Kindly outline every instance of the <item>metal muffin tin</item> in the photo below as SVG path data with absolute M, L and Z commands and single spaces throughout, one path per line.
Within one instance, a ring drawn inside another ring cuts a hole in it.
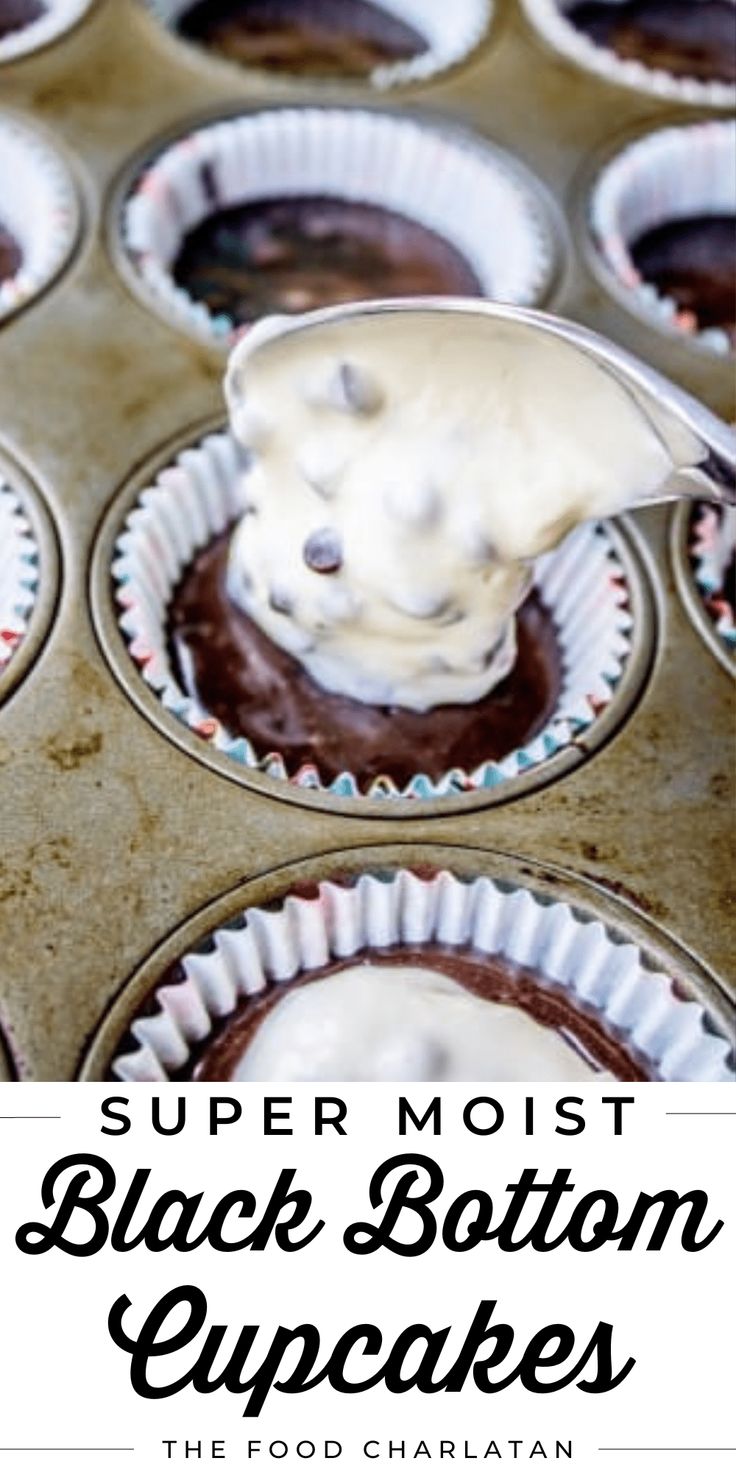
M 2 104 L 45 123 L 75 162 L 85 222 L 72 264 L 45 295 L 0 329 L 0 452 L 42 491 L 58 529 L 62 570 L 58 603 L 42 654 L 27 636 L 24 678 L 0 709 L 0 775 L 4 829 L 0 891 L 0 1014 L 21 1077 L 61 1080 L 93 1072 L 90 1038 L 126 1016 L 143 983 L 213 917 L 236 909 L 245 883 L 259 896 L 277 892 L 303 865 L 312 877 L 335 867 L 335 851 L 365 849 L 371 867 L 401 847 L 401 862 L 441 860 L 444 845 L 477 852 L 479 864 L 585 896 L 612 920 L 677 958 L 677 974 L 723 1018 L 734 992 L 732 949 L 733 682 L 700 637 L 673 581 L 666 507 L 633 518 L 651 588 L 652 618 L 644 637 L 648 681 L 624 721 L 618 714 L 593 757 L 517 791 L 508 783 L 495 804 L 466 801 L 312 803 L 279 782 L 242 784 L 215 761 L 194 758 L 187 742 L 167 740 L 150 709 L 144 719 L 128 680 L 112 671 L 100 569 L 118 492 L 134 485 L 175 445 L 222 418 L 222 353 L 179 332 L 140 302 L 122 278 L 109 244 L 119 186 L 138 154 L 204 116 L 287 101 L 383 103 L 364 86 L 327 86 L 247 74 L 174 38 L 135 0 L 98 0 L 74 32 L 38 54 L 4 67 Z M 390 106 L 463 124 L 518 155 L 546 185 L 570 223 L 560 238 L 562 267 L 548 307 L 611 335 L 726 416 L 734 417 L 731 364 L 653 332 L 623 308 L 592 270 L 578 210 L 589 161 L 625 129 L 631 134 L 693 115 L 585 74 L 545 48 L 514 2 L 501 3 L 487 42 L 463 66 L 429 84 L 390 92 Z M 53 558 L 49 550 L 38 605 L 54 613 Z

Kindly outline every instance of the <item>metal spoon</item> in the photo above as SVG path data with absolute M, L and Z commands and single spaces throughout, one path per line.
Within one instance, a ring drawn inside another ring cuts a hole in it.
M 639 505 L 682 499 L 707 499 L 721 506 L 736 505 L 736 436 L 727 425 L 700 402 L 633 355 L 601 335 L 567 319 L 532 310 L 466 298 L 418 297 L 353 303 L 324 308 L 296 317 L 278 316 L 265 319 L 252 331 L 263 341 L 360 316 L 412 312 L 477 315 L 557 339 L 592 360 L 634 400 L 663 443 L 673 464 L 673 473 L 656 491 L 640 498 Z

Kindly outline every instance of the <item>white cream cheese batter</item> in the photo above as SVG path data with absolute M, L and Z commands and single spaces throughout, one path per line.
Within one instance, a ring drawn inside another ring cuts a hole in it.
M 319 686 L 363 701 L 425 710 L 439 704 L 478 701 L 507 674 L 515 658 L 514 615 L 530 585 L 532 561 L 583 519 L 609 515 L 661 486 L 672 470 L 671 456 L 633 397 L 589 357 L 539 331 L 478 314 L 402 310 L 315 323 L 279 335 L 268 321 L 247 333 L 232 353 L 225 384 L 234 435 L 253 454 L 245 485 L 249 510 L 234 533 L 229 568 L 229 593 L 272 640 L 298 658 Z
M 235 1081 L 408 1081 L 585 1082 L 610 1077 L 585 1060 L 561 1034 L 541 1024 L 520 1009 L 479 998 L 460 983 L 434 969 L 365 962 L 302 986 L 289 988 L 263 1020 L 230 1077 Z

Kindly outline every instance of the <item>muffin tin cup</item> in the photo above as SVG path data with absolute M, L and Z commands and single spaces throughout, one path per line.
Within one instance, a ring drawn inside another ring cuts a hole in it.
M 13 31 L 0 39 L 0 64 L 11 62 L 56 42 L 79 23 L 90 9 L 95 0 L 44 0 L 44 12 L 36 20 Z
M 484 295 L 516 305 L 535 305 L 547 297 L 558 269 L 556 212 L 535 178 L 516 159 L 463 129 L 404 114 L 358 108 L 302 105 L 268 108 L 212 121 L 169 143 L 137 169 L 113 212 L 113 250 L 131 286 L 175 326 L 209 343 L 229 348 L 244 329 L 226 315 L 215 315 L 174 280 L 173 269 L 185 236 L 216 211 L 276 198 L 317 196 L 382 207 L 434 232 L 456 249 L 474 271 Z
M 237 443 L 226 430 L 183 450 L 137 498 L 114 542 L 112 573 L 119 626 L 130 658 L 163 708 L 211 748 L 229 757 L 236 770 L 266 774 L 274 791 L 285 784 L 302 791 L 319 791 L 325 799 L 382 800 L 385 810 L 402 797 L 415 801 L 492 791 L 531 772 L 594 733 L 597 718 L 610 706 L 631 654 L 633 622 L 627 572 L 609 528 L 591 524 L 579 526 L 560 547 L 535 564 L 535 587 L 554 618 L 563 661 L 563 681 L 558 707 L 540 735 L 499 761 L 487 761 L 471 771 L 452 769 L 436 781 L 420 770 L 401 791 L 389 776 L 377 778 L 363 794 L 359 775 L 346 771 L 326 787 L 312 764 L 291 772 L 279 751 L 256 752 L 247 738 L 232 735 L 177 682 L 168 650 L 167 612 L 176 584 L 197 553 L 236 520 L 247 504 L 246 477 Z
M 286 986 L 335 960 L 347 961 L 365 951 L 435 943 L 471 949 L 475 955 L 501 958 L 538 972 L 643 1059 L 657 1079 L 668 1081 L 733 1082 L 735 1077 L 729 1028 L 670 973 L 661 970 L 656 956 L 611 922 L 596 917 L 592 894 L 581 907 L 559 882 L 538 887 L 515 881 L 513 860 L 444 849 L 444 862 L 392 863 L 388 851 L 374 850 L 360 858 L 339 855 L 320 861 L 323 873 L 293 888 L 285 877 L 283 888 L 265 902 L 247 903 L 222 923 L 173 955 L 182 979 L 150 984 L 150 964 L 124 1009 L 115 1009 L 86 1062 L 83 1077 L 114 1076 L 126 1082 L 163 1083 L 189 1068 L 197 1051 L 243 1001 Z
M 693 507 L 686 504 L 677 508 L 672 521 L 672 556 L 676 579 L 681 596 L 692 619 L 711 651 L 729 673 L 736 676 L 736 611 L 733 588 L 725 587 L 725 577 L 736 546 L 736 508 L 717 508 L 703 502 Z
M 377 0 L 381 10 L 391 17 L 403 22 L 423 36 L 427 47 L 421 54 L 409 59 L 392 61 L 377 65 L 366 79 L 345 78 L 340 80 L 355 82 L 360 81 L 382 93 L 395 87 L 427 82 L 464 62 L 478 47 L 489 33 L 495 14 L 495 0 L 455 0 L 449 5 L 446 0 Z M 192 8 L 193 0 L 146 0 L 148 7 L 165 26 L 174 32 L 181 16 Z M 266 68 L 248 67 L 276 81 L 289 76 L 289 72 L 279 72 L 277 77 Z M 302 81 L 319 79 L 317 74 L 291 73 Z M 207 54 L 218 56 L 218 51 L 207 48 Z
M 46 635 L 56 602 L 58 571 L 58 557 L 56 539 L 48 514 L 35 488 L 20 467 L 0 450 L 0 705 L 18 684 L 35 658 Z
M 18 244 L 22 261 L 14 275 L 0 281 L 0 323 L 41 293 L 56 277 L 74 250 L 81 223 L 79 202 L 73 179 L 61 157 L 40 132 L 12 114 L 0 112 L 0 221 Z
M 587 202 L 587 223 L 595 253 L 594 258 L 604 281 L 623 305 L 657 328 L 699 348 L 721 356 L 734 352 L 729 333 L 718 328 L 700 329 L 690 314 L 679 311 L 675 301 L 659 292 L 655 285 L 642 279 L 631 254 L 631 245 L 646 231 L 671 222 L 711 215 L 736 216 L 736 122 L 716 120 L 663 128 L 631 141 L 604 164 L 593 181 Z
M 571 7 L 574 0 L 522 0 L 523 7 L 530 22 L 546 42 L 561 55 L 605 80 L 658 98 L 701 107 L 732 108 L 736 103 L 736 86 L 724 81 L 710 81 L 679 75 L 647 65 L 640 61 L 620 58 L 612 49 L 596 43 L 569 20 L 566 13 Z

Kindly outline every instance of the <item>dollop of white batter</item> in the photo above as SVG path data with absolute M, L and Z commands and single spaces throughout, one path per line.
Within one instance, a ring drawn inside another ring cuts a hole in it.
M 399 310 L 380 315 L 364 312 L 335 321 L 297 320 L 298 330 L 278 333 L 268 321 L 245 335 L 232 354 L 225 381 L 233 432 L 252 455 L 246 486 L 249 509 L 234 533 L 229 568 L 229 592 L 271 639 L 298 658 L 319 686 L 367 702 L 425 710 L 439 704 L 477 701 L 508 673 L 516 654 L 514 615 L 530 586 L 532 559 L 555 546 L 578 521 L 611 514 L 658 489 L 673 469 L 666 446 L 636 401 L 591 358 L 540 331 L 478 314 Z
M 596 1069 L 560 1034 L 515 1007 L 484 1000 L 450 977 L 429 968 L 365 962 L 287 991 L 265 1017 L 230 1077 L 235 1081 L 282 1081 L 571 1082 L 601 1080 L 611 1076 Z

